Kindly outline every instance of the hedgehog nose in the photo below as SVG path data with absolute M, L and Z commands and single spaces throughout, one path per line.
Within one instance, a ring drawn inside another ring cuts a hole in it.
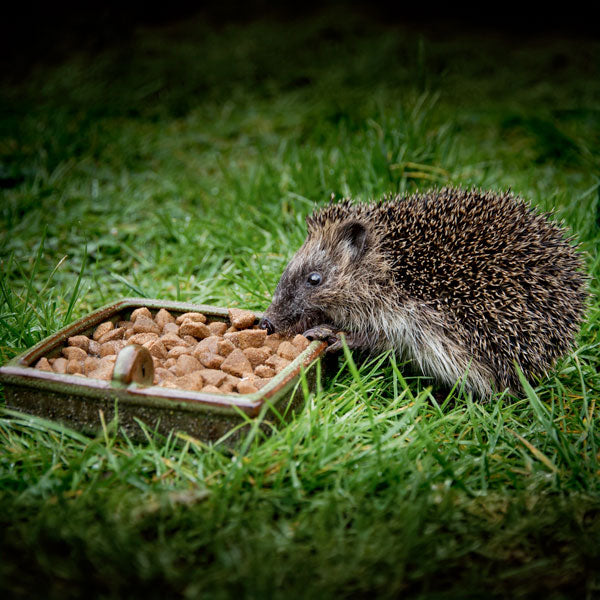
M 271 321 L 267 318 L 263 318 L 259 321 L 258 325 L 260 329 L 265 329 L 267 330 L 267 334 L 273 334 L 275 330 L 275 328 Z

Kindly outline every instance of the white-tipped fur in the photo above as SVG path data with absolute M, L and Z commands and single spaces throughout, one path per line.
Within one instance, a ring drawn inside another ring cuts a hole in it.
M 362 318 L 358 328 L 355 323 L 347 330 L 361 332 L 370 338 L 370 346 L 380 351 L 393 350 L 402 359 L 407 359 L 415 362 L 421 372 L 449 385 L 453 385 L 464 376 L 464 384 L 466 389 L 479 397 L 489 396 L 492 392 L 490 382 L 494 380 L 490 369 L 474 360 L 461 345 L 452 342 L 442 331 L 442 317 L 427 307 L 419 306 L 415 302 L 396 307 L 393 311 L 382 309 L 374 310 L 372 306 L 366 307 L 366 312 L 354 313 L 354 320 L 360 313 Z M 429 314 L 427 327 L 423 325 L 423 314 Z

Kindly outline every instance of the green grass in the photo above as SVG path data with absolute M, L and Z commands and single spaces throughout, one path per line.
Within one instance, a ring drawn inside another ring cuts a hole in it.
M 0 103 L 0 362 L 4 362 L 62 326 L 115 299 L 128 295 L 264 309 L 286 262 L 304 238 L 304 216 L 332 194 L 362 199 L 448 184 L 513 190 L 567 222 L 580 242 L 592 277 L 590 310 L 576 349 L 549 377 L 517 398 L 503 395 L 486 404 L 472 402 L 459 388 L 443 394 L 386 355 L 361 364 L 346 355 L 291 423 L 266 439 L 260 433 L 232 453 L 175 433 L 166 440 L 147 431 L 148 443 L 138 444 L 118 435 L 118 423 L 109 423 L 93 440 L 56 424 L 6 411 L 0 414 L 0 588 L 11 596 L 78 597 L 328 598 L 369 596 L 430 598 L 505 597 L 593 598 L 600 594 L 600 436 L 598 429 L 600 362 L 598 273 L 600 142 L 600 45 L 592 40 L 541 37 L 518 43 L 512 38 L 473 32 L 453 36 L 325 12 L 299 21 L 264 19 L 212 28 L 199 18 L 166 26 L 138 27 L 131 38 L 92 52 L 76 52 L 4 84 Z

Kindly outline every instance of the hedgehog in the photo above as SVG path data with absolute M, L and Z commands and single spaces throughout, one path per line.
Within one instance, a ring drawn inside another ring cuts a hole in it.
M 348 199 L 330 203 L 306 218 L 307 238 L 288 264 L 278 283 L 271 302 L 259 324 L 269 332 L 303 333 L 308 338 L 328 341 L 330 352 L 340 351 L 344 339 L 349 348 L 374 353 L 392 351 L 415 366 L 418 371 L 449 387 L 462 380 L 465 389 L 477 397 L 487 397 L 504 389 L 517 394 L 521 389 L 517 365 L 529 381 L 546 376 L 559 358 L 570 351 L 584 315 L 587 297 L 587 281 L 580 252 L 563 226 L 510 191 L 500 193 L 462 188 L 445 188 L 407 196 L 388 196 L 371 203 L 356 203 Z

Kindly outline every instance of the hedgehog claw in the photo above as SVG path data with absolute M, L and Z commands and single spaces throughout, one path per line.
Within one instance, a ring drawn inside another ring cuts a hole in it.
M 343 332 L 334 330 L 331 326 L 325 325 L 320 325 L 305 331 L 303 335 L 310 340 L 318 340 L 325 341 L 329 344 L 326 352 L 330 354 L 342 351 L 343 347 L 342 339 L 345 338 L 347 344 L 350 348 L 355 347 L 354 338 Z
M 326 341 L 329 345 L 335 342 L 339 339 L 334 329 L 327 325 L 319 325 L 308 330 L 303 333 L 304 337 L 305 337 L 311 341 L 315 340 Z

